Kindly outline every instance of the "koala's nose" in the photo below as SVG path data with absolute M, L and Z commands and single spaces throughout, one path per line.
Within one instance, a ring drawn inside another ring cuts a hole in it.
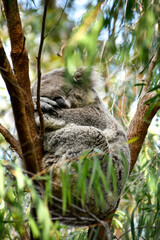
M 66 108 L 70 108 L 71 107 L 71 103 L 67 100 L 65 100 Z

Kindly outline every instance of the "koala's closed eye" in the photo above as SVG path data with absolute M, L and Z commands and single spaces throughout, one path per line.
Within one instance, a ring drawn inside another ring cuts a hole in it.
M 57 104 L 59 108 L 69 108 L 70 107 L 68 102 L 63 99 L 62 97 L 58 96 L 53 99 Z

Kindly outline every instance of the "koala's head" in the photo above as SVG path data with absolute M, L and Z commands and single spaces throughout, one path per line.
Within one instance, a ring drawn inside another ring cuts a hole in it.
M 42 76 L 41 83 L 41 97 L 46 97 L 52 100 L 54 100 L 60 97 L 64 99 L 68 103 L 69 107 L 73 108 L 82 107 L 88 105 L 88 104 L 96 102 L 97 95 L 95 90 L 93 88 L 93 82 L 95 75 L 93 78 L 94 73 L 92 71 L 86 80 L 86 85 L 84 82 L 84 78 L 87 78 L 85 73 L 85 69 L 83 68 L 79 68 L 74 75 L 71 82 L 68 81 L 66 77 L 66 72 L 65 68 L 60 68 L 62 69 L 56 69 Z M 37 81 L 33 84 L 32 89 L 32 96 L 36 96 L 37 82 Z

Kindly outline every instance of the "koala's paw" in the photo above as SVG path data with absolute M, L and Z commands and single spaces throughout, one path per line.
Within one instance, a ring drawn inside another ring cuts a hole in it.
M 43 114 L 44 121 L 45 125 L 45 128 L 51 130 L 56 130 L 61 128 L 65 126 L 65 121 L 61 119 L 59 119 L 52 115 L 53 116 L 51 116 L 47 114 Z M 38 113 L 35 113 L 35 121 L 37 126 L 40 127 L 40 123 Z
M 40 100 L 40 106 L 43 113 L 51 113 L 56 115 L 57 114 L 56 109 L 60 108 L 59 107 L 57 103 L 55 102 L 57 101 L 53 101 L 48 98 L 44 97 L 41 97 Z M 35 113 L 37 110 L 36 97 L 31 98 L 33 99 Z
M 57 112 L 58 109 L 66 108 L 70 108 L 70 106 L 69 102 L 63 99 L 62 97 L 58 96 L 56 97 L 52 100 L 46 97 L 41 97 L 40 100 L 40 106 L 43 113 L 47 113 L 54 114 L 54 113 L 58 115 Z M 37 111 L 36 98 L 37 97 L 33 97 L 34 109 L 36 111 Z
M 56 130 L 61 128 L 65 126 L 65 121 L 59 118 L 58 115 L 58 110 L 62 109 L 63 108 L 69 108 L 69 103 L 65 101 L 62 97 L 55 97 L 54 100 L 52 100 L 46 97 L 41 97 L 40 100 L 40 106 L 43 113 L 45 128 L 51 130 Z M 39 117 L 38 115 L 36 101 L 36 97 L 33 97 L 35 121 L 37 126 L 39 127 L 40 125 Z

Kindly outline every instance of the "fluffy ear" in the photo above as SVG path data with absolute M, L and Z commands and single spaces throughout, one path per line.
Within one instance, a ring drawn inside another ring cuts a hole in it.
M 96 85 L 102 84 L 103 80 L 101 79 L 103 79 L 100 73 L 93 67 L 90 69 L 84 67 L 78 68 L 72 78 L 73 87 L 75 85 L 77 88 L 77 84 L 78 85 L 83 88 L 90 89 L 94 87 L 96 87 Z

